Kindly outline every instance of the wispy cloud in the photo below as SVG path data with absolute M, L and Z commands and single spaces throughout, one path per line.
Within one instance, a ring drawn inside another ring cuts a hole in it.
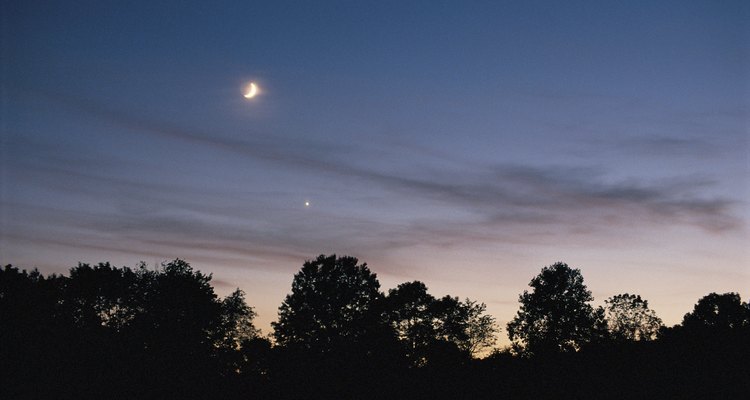
M 15 173 L 31 177 L 28 182 L 119 206 L 107 212 L 14 204 L 3 204 L 28 218 L 13 225 L 21 230 L 4 236 L 17 240 L 48 242 L 116 251 L 139 251 L 149 255 L 165 254 L 165 248 L 204 254 L 208 257 L 297 259 L 323 251 L 343 249 L 362 252 L 386 252 L 395 248 L 422 245 L 446 246 L 479 241 L 515 241 L 534 240 L 532 233 L 554 228 L 591 234 L 636 222 L 651 230 L 662 225 L 690 225 L 711 233 L 727 232 L 742 227 L 742 220 L 733 214 L 738 201 L 709 194 L 714 181 L 686 175 L 651 182 L 637 177 L 614 181 L 603 168 L 519 164 L 484 165 L 476 162 L 442 164 L 433 152 L 422 158 L 419 149 L 413 148 L 415 161 L 429 159 L 429 168 L 393 157 L 393 167 L 368 165 L 349 156 L 358 149 L 341 145 L 260 136 L 239 140 L 107 108 L 98 102 L 46 93 L 47 98 L 75 112 L 81 112 L 145 136 L 182 142 L 265 163 L 270 168 L 299 170 L 312 177 L 330 177 L 340 187 L 366 188 L 366 195 L 381 201 L 395 197 L 414 208 L 427 204 L 445 212 L 388 222 L 371 215 L 343 216 L 321 211 L 302 214 L 271 205 L 261 210 L 247 205 L 248 195 L 225 189 L 219 192 L 206 192 L 197 187 L 182 187 L 173 183 L 151 182 L 124 177 L 115 170 L 91 170 L 85 163 L 35 159 L 12 167 Z M 631 145 L 697 151 L 711 146 L 702 142 L 655 137 L 633 140 Z M 387 150 L 380 149 L 379 156 L 388 157 Z M 62 229 L 48 229 L 54 224 Z

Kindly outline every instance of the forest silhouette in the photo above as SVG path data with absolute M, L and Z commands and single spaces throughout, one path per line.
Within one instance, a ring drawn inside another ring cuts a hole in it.
M 750 307 L 737 293 L 709 294 L 699 300 L 679 325 L 667 328 L 640 295 L 624 293 L 611 297 L 596 309 L 580 270 L 559 262 L 543 268 L 519 297 L 519 311 L 502 330 L 481 302 L 449 296 L 434 297 L 422 281 L 406 282 L 384 292 L 375 274 L 356 258 L 321 255 L 305 262 L 293 278 L 290 292 L 283 300 L 271 333 L 265 336 L 253 324 L 255 313 L 240 289 L 223 298 L 216 295 L 210 278 L 179 258 L 152 270 L 142 263 L 135 268 L 82 264 L 71 269 L 68 276 L 21 270 L 9 264 L 0 270 L 0 398 L 5 399 L 405 399 L 517 399 L 744 398 L 750 391 Z M 499 334 L 506 333 L 513 345 L 501 349 L 494 347 Z

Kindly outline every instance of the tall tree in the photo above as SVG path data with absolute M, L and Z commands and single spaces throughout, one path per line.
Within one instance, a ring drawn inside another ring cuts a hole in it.
M 584 344 L 590 341 L 596 318 L 594 311 L 589 302 L 593 300 L 591 293 L 585 286 L 579 269 L 570 268 L 567 264 L 559 262 L 548 267 L 544 267 L 539 275 L 533 278 L 529 285 L 533 291 L 525 291 L 519 296 L 520 308 L 515 317 L 507 325 L 508 334 L 516 351 L 528 355 L 533 355 L 554 352 L 576 351 Z
M 427 292 L 427 288 L 425 284 L 419 281 L 414 281 L 400 284 L 397 288 L 389 290 L 386 303 L 389 324 L 404 347 L 405 354 L 411 365 L 420 366 L 426 363 L 426 351 L 434 342 L 436 335 L 436 330 L 434 324 L 434 308 L 435 298 Z
M 661 319 L 656 316 L 655 312 L 648 307 L 648 301 L 643 299 L 638 295 L 633 295 L 626 293 L 613 296 L 606 300 L 606 319 L 608 322 L 609 330 L 612 338 L 621 341 L 647 341 L 655 339 L 662 325 Z
M 240 348 L 244 342 L 255 338 L 259 336 L 260 332 L 253 324 L 253 320 L 257 315 L 252 307 L 248 306 L 245 300 L 245 292 L 239 289 L 237 289 L 221 301 L 221 305 L 222 313 L 220 323 L 217 328 L 213 333 L 215 337 L 216 345 L 227 350 L 235 350 Z
M 288 294 L 279 309 L 279 320 L 273 323 L 275 340 L 281 345 L 311 349 L 326 352 L 341 344 L 360 342 L 381 318 L 376 305 L 383 297 L 376 274 L 372 273 L 366 264 L 358 264 L 357 258 L 345 256 L 341 257 L 320 255 L 314 260 L 308 260 L 294 277 L 292 284 L 292 293 Z

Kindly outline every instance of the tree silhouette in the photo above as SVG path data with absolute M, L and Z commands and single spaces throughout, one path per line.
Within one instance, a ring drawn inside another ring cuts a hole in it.
M 469 299 L 465 299 L 461 306 L 464 322 L 465 336 L 463 340 L 459 341 L 459 348 L 469 353 L 470 355 L 475 356 L 484 351 L 491 348 L 495 345 L 497 339 L 496 335 L 499 333 L 500 329 L 497 325 L 496 320 L 493 316 L 486 314 L 486 304 L 477 302 Z
M 254 339 L 259 336 L 260 332 L 253 324 L 253 320 L 257 315 L 251 307 L 246 304 L 244 291 L 237 289 L 221 301 L 222 312 L 219 327 L 215 333 L 218 346 L 225 349 L 232 350 L 240 348 L 243 342 Z
M 135 270 L 114 267 L 107 262 L 94 265 L 80 264 L 70 270 L 69 277 L 52 275 L 46 278 L 37 272 L 27 273 L 7 265 L 0 273 L 0 376 L 13 376 L 14 386 L 0 390 L 0 398 L 105 398 L 114 396 L 127 398 L 204 397 L 216 392 L 214 382 L 237 373 L 254 353 L 244 349 L 258 334 L 252 323 L 255 314 L 245 302 L 243 292 L 237 291 L 220 301 L 210 285 L 211 276 L 193 270 L 187 262 L 178 259 L 164 264 L 160 270 L 149 270 L 143 264 Z M 6 362 L 14 366 L 8 372 Z
M 726 293 L 722 294 L 710 293 L 699 300 L 691 313 L 686 314 L 683 319 L 683 326 L 687 329 L 708 329 L 725 330 L 736 329 L 750 326 L 750 310 L 747 303 L 742 303 L 739 293 Z
M 163 269 L 158 274 L 142 269 L 138 284 L 135 290 L 138 294 L 137 305 L 139 311 L 130 325 L 146 348 L 154 347 L 166 351 L 171 348 L 178 356 L 208 352 L 219 339 L 222 320 L 222 304 L 218 299 L 210 284 L 211 276 L 194 271 L 187 262 L 178 259 L 163 265 Z
M 644 300 L 638 295 L 633 295 L 625 293 L 613 296 L 606 300 L 606 317 L 612 338 L 619 341 L 637 341 L 642 340 L 647 341 L 655 339 L 662 325 L 661 319 L 656 316 L 655 312 L 648 307 L 648 302 Z
M 70 369 L 75 353 L 71 351 L 73 346 L 68 342 L 70 329 L 60 312 L 60 295 L 65 279 L 56 275 L 45 277 L 36 270 L 29 272 L 7 265 L 0 272 L 0 398 L 44 398 L 61 397 L 65 392 L 61 390 L 63 382 L 70 377 Z
M 435 355 L 437 347 L 447 351 L 452 346 L 459 352 L 469 355 L 474 355 L 483 350 L 494 345 L 498 329 L 492 316 L 486 314 L 486 305 L 469 299 L 462 302 L 456 297 L 447 296 L 437 299 L 428 293 L 426 285 L 418 280 L 401 284 L 397 288 L 389 290 L 387 305 L 389 322 L 404 345 L 407 357 L 414 366 L 424 366 L 429 360 L 428 354 Z
M 580 270 L 571 268 L 565 263 L 558 262 L 548 267 L 544 267 L 539 275 L 533 278 L 529 285 L 533 290 L 524 292 L 519 296 L 520 308 L 517 314 L 507 325 L 508 334 L 516 352 L 528 355 L 574 351 L 591 340 L 595 319 L 594 309 L 587 303 L 593 300 L 591 293 L 584 284 Z
M 100 263 L 94 266 L 87 264 L 79 263 L 77 267 L 71 269 L 69 276 L 65 283 L 62 301 L 63 311 L 67 317 L 71 319 L 71 323 L 81 329 L 94 330 L 105 328 L 118 331 L 124 328 L 134 317 L 138 311 L 134 294 L 132 290 L 138 275 L 128 268 L 116 268 L 107 263 Z
M 486 304 L 467 299 L 462 302 L 457 297 L 445 296 L 436 301 L 434 307 L 437 326 L 437 333 L 442 340 L 453 343 L 461 350 L 470 355 L 474 355 L 481 351 L 494 345 L 496 339 L 495 335 L 499 330 L 496 325 L 494 317 L 486 314 Z
M 412 365 L 417 366 L 424 365 L 427 361 L 426 355 L 427 349 L 434 343 L 436 336 L 436 330 L 434 324 L 434 308 L 435 298 L 427 292 L 427 288 L 424 283 L 416 281 L 399 284 L 397 288 L 389 290 L 387 298 L 387 309 L 389 323 L 404 346 L 406 355 Z
M 358 261 L 355 257 L 341 257 L 320 255 L 317 259 L 306 261 L 300 271 L 294 275 L 291 294 L 287 295 L 279 309 L 279 320 L 273 323 L 275 340 L 281 345 L 311 349 L 318 351 L 327 352 L 339 345 L 360 342 L 368 333 L 368 329 L 381 320 L 376 303 L 382 300 L 383 294 L 379 291 L 380 285 L 375 274 L 364 264 L 357 265 Z
M 498 352 L 483 360 L 469 357 L 492 345 L 497 328 L 483 303 L 451 296 L 433 297 L 421 281 L 406 282 L 382 295 L 376 275 L 353 257 L 320 256 L 305 263 L 298 273 L 274 323 L 275 346 L 253 326 L 254 312 L 239 289 L 221 300 L 213 290 L 210 277 L 178 259 L 157 267 L 117 268 L 107 263 L 78 265 L 66 276 L 23 271 L 8 265 L 0 270 L 0 398 L 19 399 L 54 398 L 215 398 L 302 399 L 335 398 L 379 399 L 386 398 L 599 398 L 603 392 L 618 398 L 744 398 L 750 389 L 746 368 L 750 353 L 750 310 L 737 293 L 710 294 L 700 299 L 681 324 L 654 334 L 661 322 L 638 295 L 622 294 L 608 298 L 604 307 L 591 308 L 592 298 L 579 271 L 559 262 L 543 269 L 519 298 L 520 309 L 507 328 L 515 350 Z

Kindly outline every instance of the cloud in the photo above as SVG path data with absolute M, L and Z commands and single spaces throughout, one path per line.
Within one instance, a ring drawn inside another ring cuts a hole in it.
M 18 212 L 12 225 L 20 231 L 6 237 L 23 240 L 154 255 L 189 253 L 226 260 L 259 260 L 282 259 L 296 262 L 322 252 L 351 252 L 365 259 L 368 255 L 416 245 L 451 246 L 482 242 L 528 243 L 551 231 L 590 235 L 624 226 L 640 225 L 640 229 L 658 229 L 665 225 L 691 225 L 711 234 L 731 231 L 742 226 L 742 220 L 733 214 L 738 201 L 708 194 L 715 181 L 690 175 L 652 181 L 639 178 L 612 181 L 606 170 L 592 166 L 581 166 L 461 163 L 453 159 L 447 166 L 433 152 L 422 158 L 419 148 L 412 148 L 414 160 L 429 161 L 426 167 L 412 164 L 380 148 L 377 155 L 394 162 L 372 165 L 351 155 L 365 154 L 375 145 L 370 143 L 357 147 L 257 135 L 242 141 L 110 109 L 93 101 L 47 94 L 55 103 L 104 120 L 141 135 L 177 141 L 265 163 L 269 169 L 291 169 L 317 180 L 324 176 L 345 196 L 368 196 L 402 217 L 398 222 L 367 214 L 348 216 L 322 211 L 302 213 L 268 202 L 261 209 L 247 203 L 247 198 L 258 198 L 258 193 L 237 193 L 224 188 L 217 192 L 165 182 L 140 180 L 123 175 L 114 167 L 92 170 L 87 163 L 67 161 L 59 153 L 49 159 L 43 154 L 13 166 L 15 174 L 29 178 L 25 185 L 40 185 L 71 196 L 92 199 L 99 205 L 116 205 L 116 209 L 94 211 L 85 209 L 87 202 L 69 208 L 27 204 L 2 204 Z M 700 148 L 701 142 L 648 137 L 632 145 L 672 148 Z M 428 207 L 435 211 L 410 216 L 409 210 Z M 404 210 L 390 209 L 391 199 L 397 199 Z
M 704 157 L 715 156 L 718 152 L 718 146 L 705 139 L 653 135 L 651 136 L 634 136 L 621 140 L 617 143 L 618 147 L 637 154 L 667 156 L 693 156 Z

